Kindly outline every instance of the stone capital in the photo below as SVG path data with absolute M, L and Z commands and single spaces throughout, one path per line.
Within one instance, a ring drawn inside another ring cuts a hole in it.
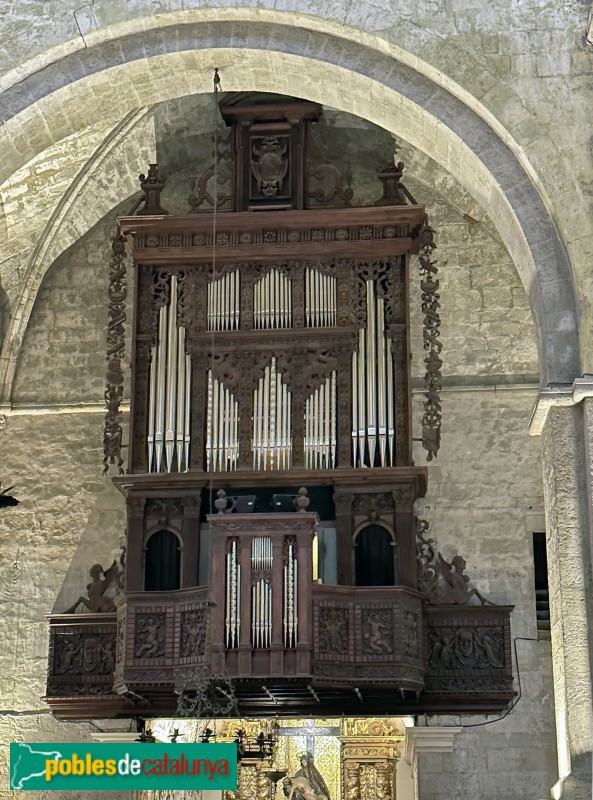
M 559 384 L 548 386 L 540 391 L 531 416 L 528 433 L 532 436 L 539 436 L 543 431 L 550 409 L 554 407 L 567 407 L 577 405 L 587 398 L 593 398 L 593 375 L 587 374 L 574 380 L 572 384 Z
M 139 733 L 137 732 L 120 731 L 110 732 L 100 732 L 94 731 L 89 734 L 93 741 L 103 743 L 130 743 L 138 741 Z
M 416 776 L 418 754 L 422 753 L 451 752 L 455 749 L 454 742 L 455 736 L 461 732 L 462 727 L 405 727 L 405 759 L 412 769 L 412 775 Z

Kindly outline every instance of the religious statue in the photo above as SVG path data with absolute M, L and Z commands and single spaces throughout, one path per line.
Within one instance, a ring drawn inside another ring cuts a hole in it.
M 311 753 L 306 753 L 301 756 L 300 761 L 301 767 L 295 774 L 294 778 L 285 778 L 283 782 L 284 793 L 288 800 L 330 800 L 328 788 L 323 778 L 314 765 L 313 761 L 313 757 Z
M 104 595 L 107 590 L 116 576 L 118 569 L 118 565 L 115 559 L 112 564 L 105 572 L 101 564 L 94 564 L 90 569 L 90 575 L 93 580 L 87 585 L 88 599 L 82 596 L 80 596 L 73 606 L 70 607 L 65 613 L 71 614 L 75 613 L 79 606 L 83 605 L 90 611 L 96 613 L 103 613 L 114 612 L 116 608 L 115 604 L 111 598 Z M 101 574 L 105 576 L 101 580 Z

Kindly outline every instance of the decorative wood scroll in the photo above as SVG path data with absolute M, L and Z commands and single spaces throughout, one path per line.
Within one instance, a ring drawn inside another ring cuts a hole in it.
M 109 268 L 109 301 L 107 335 L 107 365 L 105 399 L 107 409 L 104 424 L 104 473 L 107 473 L 110 464 L 117 464 L 118 472 L 123 474 L 122 441 L 122 420 L 120 406 L 123 399 L 124 381 L 122 368 L 125 352 L 125 327 L 126 317 L 125 304 L 127 292 L 125 257 L 125 238 L 119 231 L 112 241 L 112 256 Z
M 442 385 L 441 367 L 443 363 L 440 357 L 442 342 L 440 338 L 440 327 L 441 323 L 439 311 L 440 305 L 439 282 L 436 278 L 438 270 L 433 254 L 436 247 L 433 230 L 425 219 L 425 225 L 419 236 L 423 246 L 419 256 L 420 264 L 422 312 L 424 316 L 423 343 L 424 350 L 428 351 L 424 361 L 426 366 L 424 414 L 422 420 L 422 444 L 427 453 L 427 460 L 431 460 L 436 456 L 440 446 L 441 414 L 440 392 Z

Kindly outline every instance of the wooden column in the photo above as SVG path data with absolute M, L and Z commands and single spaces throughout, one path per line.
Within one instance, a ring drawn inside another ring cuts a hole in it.
M 297 262 L 291 264 L 290 272 L 292 295 L 292 316 L 293 328 L 303 328 L 305 324 L 305 318 L 304 281 L 304 270 L 307 265 Z
M 306 355 L 304 351 L 296 351 L 292 360 L 291 388 L 292 396 L 292 467 L 304 467 L 304 424 L 305 402 L 305 388 L 302 376 L 304 372 Z
M 396 584 L 416 589 L 417 583 L 416 536 L 415 518 L 413 509 L 416 496 L 411 487 L 404 487 L 393 491 L 393 496 L 395 505 L 394 518 L 394 523 L 397 545 L 396 568 Z
M 252 536 L 242 536 L 239 543 L 240 550 L 239 561 L 241 569 L 240 612 L 240 619 L 241 625 L 240 632 L 239 649 L 238 672 L 245 675 L 251 674 L 251 594 L 252 590 L 251 569 L 251 548 Z
M 297 547 L 298 577 L 297 586 L 298 620 L 297 661 L 297 674 L 311 674 L 312 605 L 311 600 L 312 566 L 312 551 L 313 531 L 305 533 L 296 533 Z
M 207 409 L 206 388 L 207 353 L 192 339 L 187 346 L 191 356 L 191 396 L 190 405 L 191 423 L 190 470 L 203 472 L 205 461 L 205 429 Z
M 253 424 L 253 390 L 255 383 L 253 376 L 254 371 L 252 365 L 245 359 L 240 366 L 240 380 L 238 392 L 239 414 L 239 424 L 238 428 L 239 446 L 238 469 L 251 470 L 253 465 L 252 446 Z
M 216 533 L 215 526 L 210 523 L 210 550 L 211 555 L 210 572 L 211 599 L 215 605 L 212 610 L 210 635 L 211 639 L 212 663 L 212 669 L 222 671 L 224 666 L 226 645 L 225 644 L 225 612 L 226 586 L 226 558 L 228 538 L 224 535 Z M 208 517 L 209 523 L 213 515 Z
M 272 632 L 270 670 L 270 675 L 283 675 L 283 653 L 284 649 L 283 632 L 283 610 L 284 606 L 283 597 L 284 592 L 283 579 L 284 553 L 284 535 L 274 535 L 273 540 L 272 597 Z
M 144 587 L 143 574 L 143 546 L 145 498 L 132 495 L 127 497 L 127 517 L 128 521 L 127 528 L 126 577 L 126 590 L 130 592 L 143 591 Z
M 339 585 L 354 585 L 353 545 L 352 538 L 353 531 L 352 508 L 352 489 L 335 487 L 333 498 L 335 503 L 337 536 L 337 579 Z
M 134 273 L 134 293 L 135 299 L 131 361 L 132 365 L 130 411 L 130 430 L 129 435 L 130 449 L 128 460 L 130 472 L 147 472 L 147 424 L 150 360 L 150 347 L 152 343 L 152 313 L 159 313 L 152 311 L 152 269 L 145 267 L 136 266 Z
M 184 546 L 183 555 L 181 588 L 191 588 L 198 585 L 199 554 L 199 544 L 200 538 L 199 525 L 201 496 L 199 488 L 193 496 L 184 498 L 184 511 L 181 532 Z
M 349 343 L 340 347 L 337 351 L 337 460 L 337 468 L 348 468 L 352 466 L 352 445 L 351 441 L 352 433 L 352 359 L 353 345 Z

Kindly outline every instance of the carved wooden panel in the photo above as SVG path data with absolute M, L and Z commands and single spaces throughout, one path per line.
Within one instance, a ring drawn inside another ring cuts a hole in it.
M 50 629 L 49 672 L 47 693 L 52 696 L 93 695 L 110 694 L 112 690 L 115 661 L 116 627 L 114 615 L 108 614 L 79 615 L 90 620 L 84 625 L 74 623 L 68 624 L 52 625 Z

